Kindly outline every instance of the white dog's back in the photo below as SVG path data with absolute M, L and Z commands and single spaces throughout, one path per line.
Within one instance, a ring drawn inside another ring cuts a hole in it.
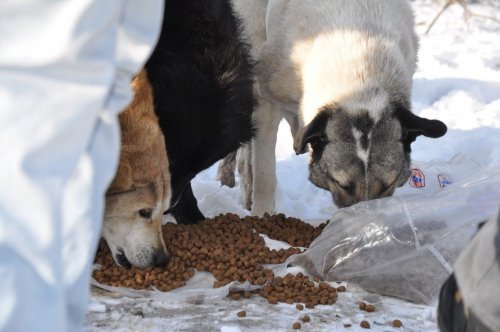
M 413 29 L 414 17 L 407 0 L 330 0 L 326 1 L 310 0 L 269 0 L 266 21 L 266 42 L 259 57 L 259 82 L 272 98 L 285 104 L 297 103 L 300 107 L 300 112 L 305 125 L 309 123 L 322 105 L 332 101 L 332 96 L 340 100 L 358 90 L 361 82 L 365 87 L 371 85 L 367 80 L 376 80 L 372 85 L 377 86 L 381 84 L 388 90 L 400 89 L 404 91 L 396 91 L 406 95 L 410 95 L 412 76 L 415 70 L 418 41 Z M 293 100 L 299 95 L 303 100 Z

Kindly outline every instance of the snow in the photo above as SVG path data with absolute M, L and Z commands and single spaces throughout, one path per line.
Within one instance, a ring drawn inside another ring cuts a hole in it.
M 440 8 L 430 0 L 418 0 L 412 2 L 416 14 L 417 28 L 421 41 L 418 69 L 414 77 L 413 98 L 413 111 L 423 117 L 439 119 L 448 125 L 448 134 L 438 139 L 419 138 L 412 146 L 412 158 L 416 161 L 428 162 L 433 160 L 446 162 L 459 153 L 469 156 L 489 169 L 498 168 L 500 164 L 500 25 L 494 21 L 471 16 L 466 24 L 463 19 L 463 8 L 457 5 L 451 6 L 441 17 L 427 36 L 423 34 Z M 435 306 L 423 306 L 364 292 L 353 285 L 348 285 L 348 292 L 344 293 L 333 307 L 320 306 L 312 311 L 299 312 L 292 306 L 284 304 L 273 306 L 261 299 L 238 301 L 223 300 L 216 303 L 198 305 L 169 303 L 148 299 L 134 299 L 101 292 L 94 293 L 90 304 L 86 327 L 87 331 L 110 330 L 132 331 L 141 330 L 153 331 L 159 330 L 216 331 L 290 330 L 293 323 L 303 314 L 310 314 L 312 321 L 306 330 L 334 330 L 343 328 L 343 324 L 353 324 L 349 331 L 360 331 L 359 322 L 368 315 L 356 308 L 356 301 L 363 300 L 376 304 L 377 312 L 368 317 L 374 331 L 393 331 L 390 322 L 396 318 L 403 321 L 405 331 L 437 331 Z M 335 210 L 329 193 L 317 188 L 308 181 L 307 155 L 296 156 L 293 150 L 289 127 L 284 121 L 280 127 L 276 151 L 278 185 L 276 199 L 276 210 L 289 215 L 318 222 L 329 218 Z M 243 216 L 249 214 L 242 206 L 239 188 L 221 187 L 216 178 L 217 164 L 198 175 L 192 183 L 201 210 L 207 217 L 222 213 L 233 212 Z M 473 12 L 500 18 L 500 5 L 493 2 L 489 5 L 469 5 Z M 247 318 L 236 319 L 236 311 L 247 310 Z

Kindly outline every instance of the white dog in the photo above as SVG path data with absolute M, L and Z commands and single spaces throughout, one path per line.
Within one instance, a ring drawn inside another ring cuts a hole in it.
M 296 154 L 307 152 L 309 143 L 311 154 L 309 179 L 316 185 L 331 192 L 336 205 L 343 207 L 365 200 L 389 196 L 409 178 L 410 145 L 418 136 L 439 137 L 445 134 L 446 126 L 440 121 L 423 119 L 411 113 L 412 77 L 416 67 L 418 41 L 414 29 L 414 18 L 409 3 L 404 0 L 234 0 L 233 4 L 242 21 L 257 64 L 257 88 L 259 105 L 254 115 L 258 131 L 244 163 L 253 163 L 252 167 L 239 167 L 244 170 L 253 169 L 253 183 L 243 192 L 245 202 L 252 203 L 252 214 L 261 215 L 265 212 L 275 212 L 274 198 L 276 185 L 275 160 L 275 143 L 279 124 L 283 116 L 291 125 Z M 252 175 L 242 173 L 242 183 L 248 182 Z

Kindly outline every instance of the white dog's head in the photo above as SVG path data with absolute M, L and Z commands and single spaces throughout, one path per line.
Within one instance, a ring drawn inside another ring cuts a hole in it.
M 307 144 L 311 146 L 310 173 L 310 181 L 317 186 L 331 192 L 335 204 L 339 207 L 346 207 L 361 201 L 391 196 L 397 187 L 401 186 L 408 180 L 410 173 L 410 144 L 420 135 L 435 138 L 445 135 L 447 128 L 441 121 L 424 119 L 410 112 L 407 102 L 392 102 L 388 99 L 373 97 L 380 102 L 370 103 L 352 103 L 326 105 L 310 123 L 299 134 L 293 145 L 297 153 L 305 153 Z
M 135 93 L 134 99 L 124 112 L 120 113 L 120 123 L 122 131 L 122 143 L 120 159 L 117 173 L 106 194 L 106 208 L 102 234 L 106 241 L 116 262 L 122 266 L 135 266 L 140 267 L 165 265 L 168 261 L 168 257 L 162 233 L 161 223 L 163 212 L 168 209 L 171 196 L 170 181 L 167 154 L 165 146 L 164 137 L 158 124 L 158 120 L 154 112 L 151 89 L 144 71 L 131 82 Z

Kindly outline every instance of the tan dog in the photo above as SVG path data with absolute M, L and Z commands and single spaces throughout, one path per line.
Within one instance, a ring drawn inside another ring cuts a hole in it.
M 106 240 L 116 262 L 122 266 L 135 266 L 140 267 L 164 265 L 168 262 L 166 247 L 162 236 L 161 223 L 163 212 L 168 209 L 171 197 L 170 182 L 170 175 L 168 171 L 168 162 L 164 138 L 154 111 L 152 91 L 145 70 L 135 77 L 131 85 L 135 93 L 134 98 L 127 108 L 120 114 L 121 136 L 122 143 L 120 159 L 117 173 L 106 194 L 106 207 L 102 235 Z

